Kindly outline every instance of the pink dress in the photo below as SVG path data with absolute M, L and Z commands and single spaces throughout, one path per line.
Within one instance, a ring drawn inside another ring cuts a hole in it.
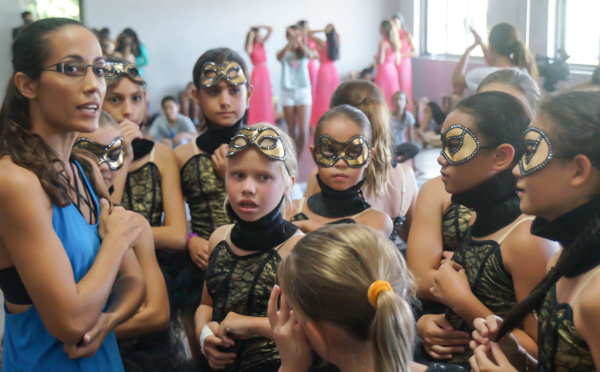
M 382 91 L 389 107 L 393 108 L 391 100 L 393 94 L 400 90 L 399 84 L 398 71 L 396 65 L 396 55 L 392 48 L 390 42 L 384 39 L 385 47 L 385 52 L 384 63 L 378 66 L 374 82 Z
M 266 61 L 266 52 L 263 44 L 256 42 L 253 45 L 250 57 L 254 67 L 252 72 L 250 81 L 254 88 L 254 91 L 251 97 L 248 112 L 247 123 L 250 125 L 262 122 L 267 122 L 271 124 L 275 124 L 272 100 L 272 93 L 270 76 Z
M 400 89 L 406 94 L 407 98 L 407 110 L 413 112 L 412 80 L 412 59 L 409 57 L 402 57 L 399 65 L 397 66 L 398 70 Z M 400 36 L 401 45 L 400 54 L 410 54 L 412 51 L 408 33 L 404 30 L 400 30 L 399 34 Z
M 319 48 L 320 62 L 320 66 L 318 71 L 316 91 L 313 101 L 310 125 L 314 129 L 319 119 L 329 108 L 331 98 L 334 92 L 340 84 L 340 79 L 334 60 L 329 59 L 327 42 L 326 41 L 320 50 Z
M 308 64 L 308 68 L 311 85 L 312 96 L 313 100 L 314 100 L 316 93 L 316 88 L 318 76 L 318 67 L 314 59 L 310 59 Z M 308 39 L 307 44 L 310 49 L 317 49 L 317 45 L 315 41 Z

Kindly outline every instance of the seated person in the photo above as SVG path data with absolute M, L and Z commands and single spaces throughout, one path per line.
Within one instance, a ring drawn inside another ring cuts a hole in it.
M 195 123 L 193 124 L 199 125 L 203 116 L 199 105 L 195 101 L 192 94 L 194 87 L 193 82 L 189 82 L 184 91 L 180 93 L 179 97 L 180 99 L 180 113 L 189 118 Z
M 163 110 L 163 114 L 156 118 L 149 130 L 148 137 L 156 142 L 160 142 L 171 147 L 175 147 L 181 144 L 187 143 L 195 139 L 198 134 L 194 125 L 190 118 L 179 113 L 179 105 L 174 96 L 165 96 L 160 103 Z
M 421 149 L 420 143 L 415 142 L 414 126 L 416 122 L 415 118 L 411 112 L 407 111 L 407 105 L 408 103 L 406 93 L 399 91 L 392 96 L 393 109 L 391 113 L 391 118 L 390 122 L 394 136 L 394 145 L 396 157 L 398 162 L 404 162 L 415 157 Z

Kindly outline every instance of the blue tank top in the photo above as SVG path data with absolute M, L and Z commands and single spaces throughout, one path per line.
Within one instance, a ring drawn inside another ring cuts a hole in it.
M 79 358 L 71 361 L 63 350 L 63 343 L 52 336 L 46 329 L 36 308 L 33 304 L 29 309 L 21 313 L 13 314 L 5 313 L 5 331 L 2 370 L 6 372 L 19 371 L 33 371 L 37 372 L 50 371 L 82 372 L 99 371 L 124 371 L 114 332 L 109 333 L 101 346 L 91 358 Z M 100 239 L 98 235 L 98 223 L 90 225 L 73 203 L 65 207 L 52 206 L 53 212 L 52 222 L 53 227 L 63 246 L 72 266 L 75 281 L 79 282 L 85 275 L 91 267 L 100 248 Z M 99 208 L 97 197 L 78 163 L 76 164 L 95 203 Z

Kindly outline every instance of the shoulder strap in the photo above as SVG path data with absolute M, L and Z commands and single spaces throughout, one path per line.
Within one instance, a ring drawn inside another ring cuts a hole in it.
M 368 211 L 373 209 L 373 207 L 370 207 L 366 209 L 351 217 L 350 218 L 354 220 L 361 215 Z
M 406 180 L 404 172 L 401 165 L 400 167 L 399 165 L 399 171 L 401 172 L 402 176 L 402 188 L 400 196 L 400 211 L 403 211 L 404 201 L 406 193 Z
M 153 147 L 150 154 L 150 160 L 148 161 L 153 162 L 154 162 L 154 159 L 156 146 L 153 146 Z
M 528 217 L 523 218 L 514 222 L 513 223 L 513 224 L 506 233 L 502 235 L 497 241 L 498 245 L 501 245 L 502 243 L 514 229 L 522 223 L 526 221 L 530 221 L 534 219 L 536 217 L 532 216 L 528 216 Z
M 302 213 L 304 204 L 306 198 L 304 196 L 300 199 L 299 208 L 300 209 L 298 209 L 296 214 L 298 214 Z
M 302 234 L 302 232 L 299 228 L 292 236 L 282 243 L 274 248 L 275 251 L 279 251 L 287 242 L 291 238 L 296 236 Z
M 588 283 L 595 277 L 598 272 L 600 272 L 600 266 L 598 266 L 592 270 L 588 273 L 583 281 L 577 288 L 570 302 L 570 303 L 574 303 Z

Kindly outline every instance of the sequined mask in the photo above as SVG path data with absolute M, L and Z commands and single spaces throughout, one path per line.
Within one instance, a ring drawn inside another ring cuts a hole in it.
M 441 134 L 442 147 L 441 154 L 449 164 L 458 165 L 465 163 L 473 158 L 481 148 L 490 148 L 494 146 L 481 146 L 479 140 L 474 133 L 464 126 L 459 124 L 450 126 L 445 132 Z
M 351 138 L 345 142 L 339 142 L 327 135 L 321 135 L 317 140 L 314 146 L 313 153 L 313 158 L 318 167 L 332 167 L 339 159 L 343 159 L 349 167 L 355 168 L 359 168 L 365 165 L 369 159 L 371 154 L 369 143 L 364 137 L 358 135 Z
M 543 130 L 535 127 L 529 127 L 524 133 L 525 152 L 519 162 L 519 168 L 522 176 L 528 176 L 544 167 L 555 157 L 549 137 Z
M 250 127 L 242 127 L 239 131 L 232 139 L 229 145 L 229 150 L 226 156 L 229 157 L 243 151 L 250 146 L 254 146 L 262 152 L 266 156 L 272 159 L 279 160 L 285 160 L 287 153 L 279 135 L 273 128 L 267 127 L 256 128 Z
M 245 76 L 244 71 L 240 65 L 236 62 L 230 62 L 226 61 L 225 63 L 219 64 L 212 62 L 207 62 L 203 64 L 200 79 L 200 88 L 206 88 L 211 87 L 217 84 L 220 79 L 225 79 L 229 85 L 235 86 L 244 84 L 248 81 Z
M 115 63 L 110 62 L 106 63 L 107 69 L 106 81 L 108 86 L 114 85 L 120 80 L 122 75 L 125 75 L 134 82 L 138 84 L 145 85 L 146 83 L 142 77 L 141 77 L 139 69 L 133 64 L 129 63 Z
M 99 168 L 102 163 L 106 163 L 111 170 L 115 171 L 121 168 L 124 162 L 124 154 L 123 137 L 116 137 L 109 145 L 105 146 L 97 143 L 87 138 L 81 138 L 77 139 L 74 145 L 74 149 L 86 151 L 94 154 L 99 159 L 97 164 Z

